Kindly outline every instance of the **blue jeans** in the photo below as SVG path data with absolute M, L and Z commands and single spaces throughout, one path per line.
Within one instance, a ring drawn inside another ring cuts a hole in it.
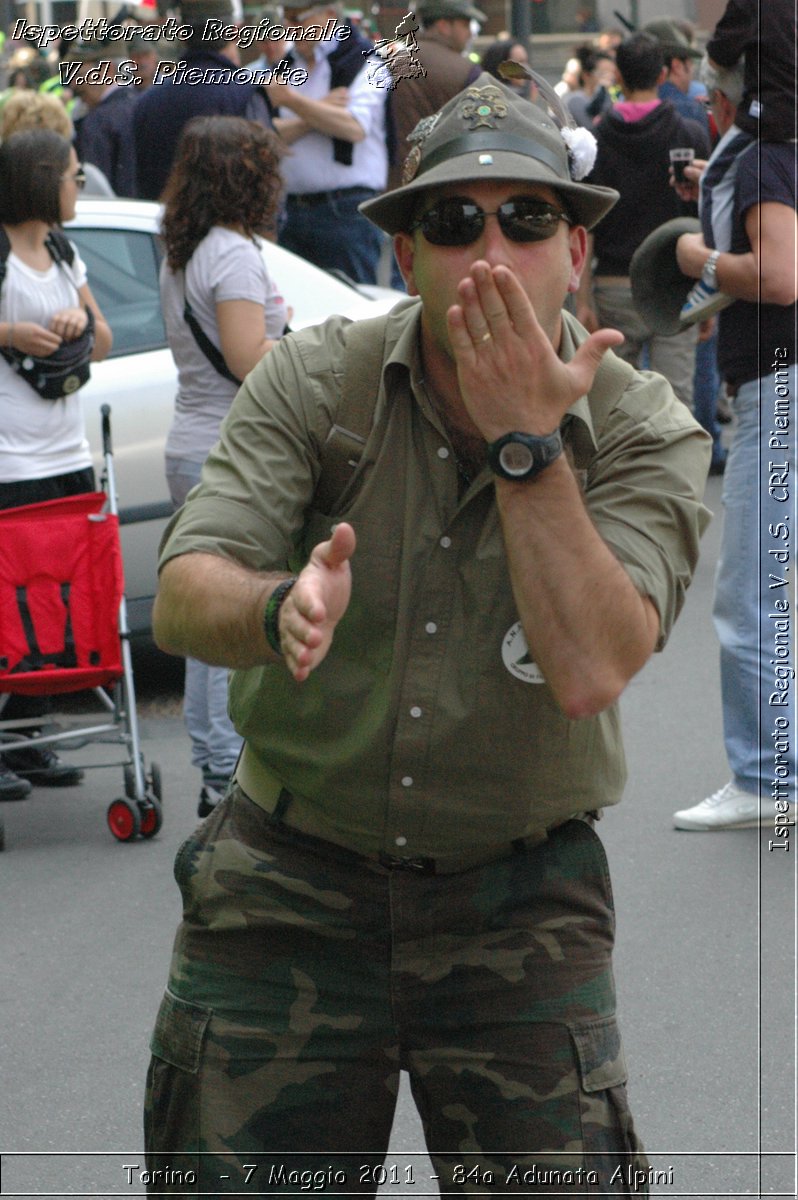
M 237 760 L 242 742 L 229 717 L 227 709 L 228 669 L 223 667 L 213 667 L 194 659 L 186 658 L 184 696 L 184 720 L 192 743 L 192 763 L 209 775 L 226 777 L 231 774 Z M 202 463 L 182 458 L 167 456 L 166 463 L 167 480 L 173 504 L 178 508 L 183 504 L 189 491 L 199 481 Z
M 718 335 L 717 328 L 710 339 L 697 343 L 693 398 L 694 416 L 713 439 L 712 466 L 722 463 L 726 456 L 721 440 L 721 429 L 717 419 L 717 402 L 720 385 L 720 379 L 717 363 L 717 347 Z
M 340 270 L 355 282 L 376 284 L 383 237 L 380 231 L 358 211 L 358 204 L 377 195 L 374 190 L 365 188 L 342 189 L 315 204 L 288 195 L 286 203 L 286 218 L 279 235 L 279 244 L 325 270 Z
M 777 396 L 775 374 L 742 384 L 733 402 L 737 424 L 725 471 L 723 489 L 724 523 L 716 578 L 713 617 L 720 643 L 721 687 L 726 752 L 736 784 L 748 792 L 768 794 L 775 772 L 786 787 L 794 788 L 796 724 L 796 680 L 788 678 L 792 663 L 790 647 L 794 634 L 792 583 L 796 530 L 796 443 L 795 426 L 796 366 L 783 373 L 785 396 Z M 774 746 L 778 733 L 789 746 L 779 762 Z M 777 429 L 776 406 L 782 404 L 787 429 Z

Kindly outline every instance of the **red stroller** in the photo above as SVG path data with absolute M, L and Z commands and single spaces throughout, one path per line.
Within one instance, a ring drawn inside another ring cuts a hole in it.
M 110 429 L 110 408 L 102 407 L 104 491 L 0 511 L 0 751 L 23 748 L 31 742 L 20 735 L 25 726 L 41 725 L 42 718 L 1 721 L 8 694 L 49 696 L 93 689 L 107 718 L 103 724 L 78 724 L 51 734 L 43 729 L 35 744 L 78 748 L 95 740 L 124 746 L 125 758 L 108 763 L 87 763 L 80 767 L 122 766 L 125 797 L 111 801 L 106 818 L 112 834 L 120 841 L 153 837 L 162 826 L 161 770 L 153 762 L 147 776 L 140 747 L 131 655 L 123 586 L 123 574 Z M 4 848 L 3 826 L 0 822 L 0 849 Z

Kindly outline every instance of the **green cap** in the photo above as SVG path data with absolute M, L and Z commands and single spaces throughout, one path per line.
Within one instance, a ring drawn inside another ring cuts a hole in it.
M 667 56 L 678 58 L 688 58 L 701 59 L 703 56 L 701 51 L 692 46 L 675 24 L 667 20 L 657 20 L 646 25 L 641 31 L 659 42 Z
M 474 20 L 483 25 L 487 20 L 487 15 L 467 0 L 421 0 L 416 7 L 417 16 L 425 23 L 439 19 L 460 19 Z
M 542 106 L 527 100 L 484 71 L 477 80 L 449 101 L 434 116 L 422 118 L 407 140 L 414 144 L 404 164 L 401 186 L 361 205 L 359 210 L 390 235 L 409 230 L 421 193 L 447 184 L 486 180 L 503 180 L 547 185 L 559 193 L 576 221 L 591 229 L 619 199 L 614 189 L 579 182 L 590 169 L 596 142 L 588 130 L 562 129 Z
M 61 54 L 61 61 L 68 62 L 97 62 L 119 58 L 125 55 L 120 43 L 112 43 L 98 39 L 78 39 L 67 43 Z

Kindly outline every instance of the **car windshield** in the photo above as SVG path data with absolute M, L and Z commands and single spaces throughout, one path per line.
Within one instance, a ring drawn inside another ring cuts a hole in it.
M 87 269 L 90 288 L 113 331 L 114 339 L 111 357 L 164 348 L 167 343 L 164 323 L 161 311 L 159 287 L 160 250 L 157 238 L 150 233 L 120 229 L 73 227 L 69 228 L 69 236 L 76 244 Z

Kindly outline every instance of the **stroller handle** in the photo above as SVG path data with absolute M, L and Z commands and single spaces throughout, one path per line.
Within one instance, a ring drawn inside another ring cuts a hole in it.
M 107 456 L 113 453 L 112 447 L 110 418 L 111 410 L 108 404 L 101 405 L 102 431 L 103 455 Z

